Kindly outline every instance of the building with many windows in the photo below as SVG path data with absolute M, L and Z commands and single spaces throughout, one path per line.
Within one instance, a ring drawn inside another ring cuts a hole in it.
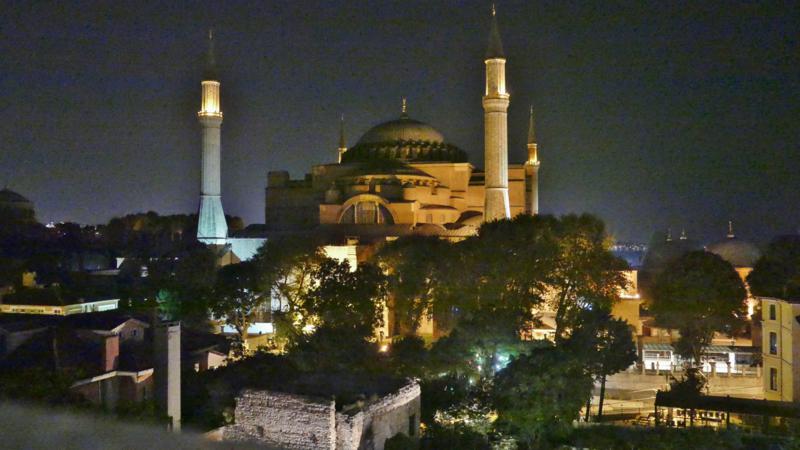
M 762 347 L 764 396 L 767 400 L 800 401 L 800 345 L 800 302 L 767 297 L 760 298 L 762 310 Z

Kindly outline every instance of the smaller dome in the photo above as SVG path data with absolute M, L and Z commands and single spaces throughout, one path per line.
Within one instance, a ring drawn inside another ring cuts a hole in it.
M 732 237 L 722 241 L 708 245 L 706 250 L 719 256 L 735 267 L 753 267 L 755 263 L 761 256 L 761 251 L 756 245 L 748 241 Z
M 5 188 L 0 191 L 0 203 L 30 203 L 32 202 L 20 194 L 11 190 Z

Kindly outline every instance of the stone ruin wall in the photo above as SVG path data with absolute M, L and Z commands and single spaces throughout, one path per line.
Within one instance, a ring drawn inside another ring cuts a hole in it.
M 404 386 L 396 392 L 382 398 L 354 415 L 349 415 L 345 413 L 336 413 L 337 450 L 353 450 L 366 449 L 383 450 L 385 441 L 399 433 L 409 434 L 409 420 L 413 417 L 414 436 L 418 437 L 419 420 L 421 411 L 420 386 L 415 382 Z
M 385 441 L 398 433 L 409 434 L 409 420 L 413 417 L 414 435 L 418 435 L 420 411 L 420 386 L 416 383 L 410 383 L 395 392 L 380 399 L 354 414 L 336 413 L 334 401 L 328 401 L 290 394 L 267 391 L 245 390 L 237 399 L 234 425 L 227 426 L 222 429 L 222 441 L 253 442 L 295 450 L 383 450 Z
M 235 424 L 223 428 L 223 441 L 256 442 L 293 450 L 332 450 L 336 449 L 335 402 L 320 400 L 290 394 L 268 391 L 245 390 L 237 399 L 235 413 Z

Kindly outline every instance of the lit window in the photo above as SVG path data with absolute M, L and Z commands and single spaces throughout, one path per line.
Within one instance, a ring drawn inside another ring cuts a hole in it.
M 776 320 L 776 305 L 774 304 L 770 304 L 769 307 L 769 319 L 772 320 Z
M 769 350 L 770 354 L 775 355 L 777 355 L 778 351 L 777 334 L 774 332 L 770 332 L 769 335 Z

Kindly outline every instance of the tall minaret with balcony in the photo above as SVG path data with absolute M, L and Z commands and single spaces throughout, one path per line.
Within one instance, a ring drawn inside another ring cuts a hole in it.
M 489 42 L 485 60 L 486 79 L 485 92 L 483 99 L 485 134 L 485 189 L 484 220 L 488 221 L 509 218 L 510 214 L 508 187 L 508 158 L 507 113 L 510 97 L 506 90 L 505 75 L 505 66 L 506 62 L 498 29 L 495 9 L 493 4 Z
M 201 108 L 197 115 L 202 129 L 202 148 L 201 189 L 197 236 L 199 241 L 208 244 L 222 245 L 226 243 L 227 235 L 227 226 L 221 200 L 221 159 L 220 152 L 222 114 L 220 104 L 220 82 L 217 74 L 214 48 L 213 33 L 209 30 L 209 47 L 202 82 Z
M 535 134 L 535 128 L 533 110 L 533 106 L 531 106 L 528 132 L 527 145 L 528 158 L 525 164 L 526 184 L 526 193 L 527 197 L 526 206 L 526 212 L 530 215 L 537 215 L 539 211 L 538 180 L 538 173 L 540 166 L 540 162 L 538 158 L 538 149 Z

